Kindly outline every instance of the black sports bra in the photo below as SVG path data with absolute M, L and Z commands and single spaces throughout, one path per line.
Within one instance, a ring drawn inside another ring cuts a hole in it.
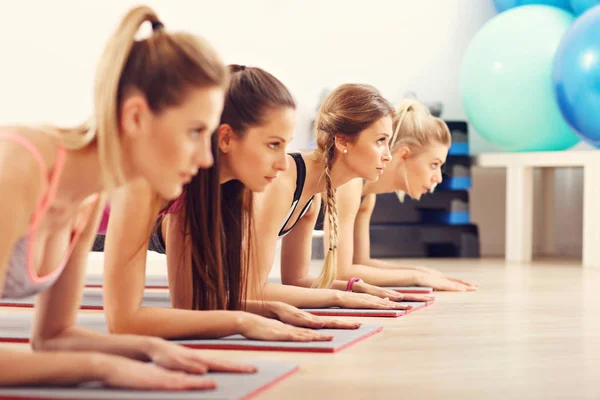
M 314 196 L 312 196 L 302 210 L 298 218 L 290 228 L 284 231 L 285 228 L 297 207 L 302 194 L 306 176 L 306 166 L 302 156 L 298 153 L 290 153 L 295 162 L 297 171 L 296 186 L 291 207 L 289 212 L 284 221 L 277 236 L 282 237 L 288 234 L 302 217 L 306 214 L 313 202 Z

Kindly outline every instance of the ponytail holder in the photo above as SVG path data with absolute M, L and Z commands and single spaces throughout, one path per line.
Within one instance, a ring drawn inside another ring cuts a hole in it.
M 164 28 L 164 24 L 162 22 L 158 21 L 151 21 L 152 30 L 155 31 L 157 31 Z
M 349 279 L 346 290 L 348 292 L 352 292 L 353 287 L 354 283 L 361 281 L 363 279 L 356 277 L 352 277 L 354 278 Z

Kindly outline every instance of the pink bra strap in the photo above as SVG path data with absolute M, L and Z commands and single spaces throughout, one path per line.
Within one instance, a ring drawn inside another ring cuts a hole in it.
M 47 179 L 47 167 L 45 162 L 42 156 L 38 150 L 30 141 L 23 137 L 19 135 L 13 134 L 0 134 L 0 140 L 5 140 L 13 142 L 18 144 L 24 147 L 34 158 L 38 164 L 41 174 L 41 184 L 42 192 L 45 192 L 48 184 Z

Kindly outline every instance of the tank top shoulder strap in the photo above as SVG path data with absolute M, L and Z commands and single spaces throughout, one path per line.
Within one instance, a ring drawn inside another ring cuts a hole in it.
M 296 165 L 297 173 L 296 182 L 296 186 L 294 194 L 294 201 L 298 201 L 301 197 L 305 181 L 306 175 L 306 166 L 304 161 L 300 153 L 290 153 L 290 155 L 294 160 Z

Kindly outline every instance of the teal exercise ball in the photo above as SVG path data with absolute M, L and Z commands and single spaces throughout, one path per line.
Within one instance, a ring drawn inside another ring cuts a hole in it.
M 569 0 L 493 0 L 495 7 L 498 12 L 503 12 L 513 8 L 528 5 L 546 5 L 561 8 L 565 10 L 570 11 L 570 5 Z
M 600 0 L 570 0 L 570 5 L 575 15 L 580 15 L 587 11 L 589 9 L 595 6 L 600 4 Z
M 561 39 L 574 20 L 574 15 L 555 7 L 532 5 L 514 8 L 494 17 L 479 30 L 469 44 L 463 59 L 460 74 L 460 96 L 469 121 L 483 138 L 507 151 L 544 151 L 563 150 L 571 147 L 581 140 L 570 128 L 562 116 L 555 98 L 552 77 L 553 58 Z

